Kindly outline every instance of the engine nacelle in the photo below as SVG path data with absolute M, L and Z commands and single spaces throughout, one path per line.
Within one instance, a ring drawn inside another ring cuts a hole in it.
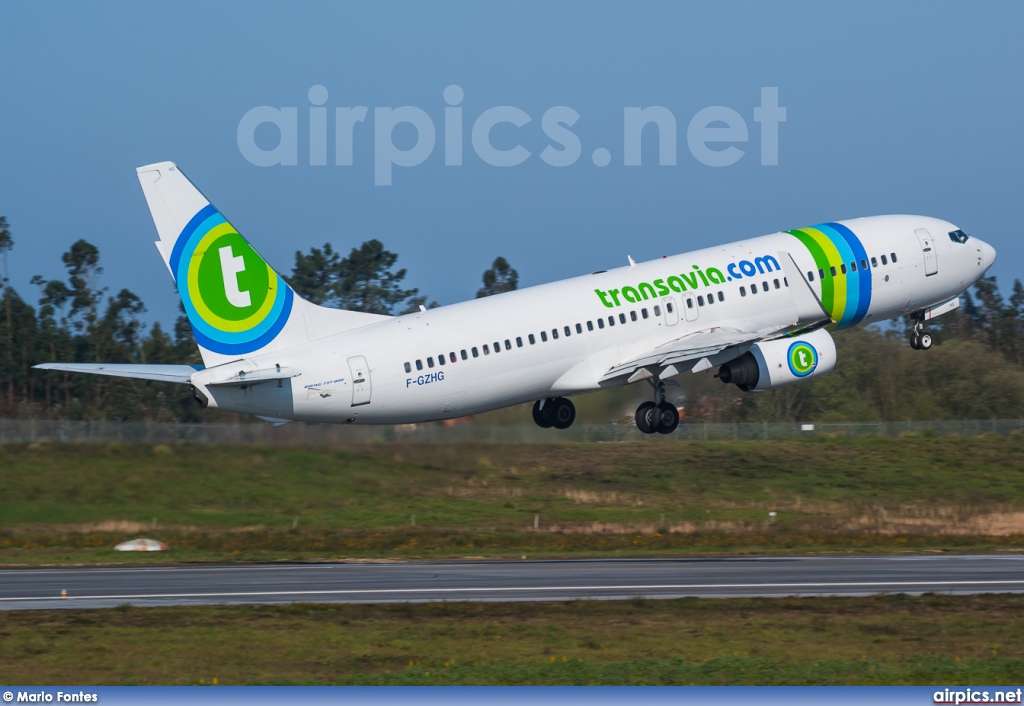
M 754 344 L 749 351 L 721 366 L 716 376 L 724 382 L 736 384 L 743 391 L 764 391 L 793 384 L 808 379 L 826 374 L 835 367 L 837 357 L 835 344 L 829 333 L 822 328 L 811 333 L 795 338 L 785 338 Z

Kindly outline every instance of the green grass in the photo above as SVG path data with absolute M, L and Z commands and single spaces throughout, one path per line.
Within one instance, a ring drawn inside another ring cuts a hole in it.
M 542 555 L 593 553 L 841 551 L 883 551 L 919 548 L 964 550 L 1017 549 L 1024 541 L 1024 436 L 971 438 L 839 439 L 786 442 L 680 442 L 418 445 L 375 444 L 334 448 L 301 448 L 176 445 L 0 445 L 0 563 L 42 563 L 155 560 L 105 551 L 122 538 L 144 534 L 168 540 L 179 560 L 334 558 L 341 556 L 517 556 L 520 550 Z M 768 511 L 779 513 L 769 524 Z
M 1020 642 L 1024 596 L 1006 594 L 959 597 L 928 595 L 922 597 L 634 600 L 613 602 L 312 605 L 32 611 L 0 613 L 0 682 L 26 684 L 210 684 L 214 678 L 224 684 L 1015 684 L 1024 672 L 1024 645 Z

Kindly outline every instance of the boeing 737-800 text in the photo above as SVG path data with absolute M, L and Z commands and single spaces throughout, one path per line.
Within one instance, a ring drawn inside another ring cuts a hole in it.
M 976 282 L 995 261 L 995 249 L 952 224 L 936 218 L 904 215 L 879 216 L 819 224 L 641 263 L 494 296 L 396 317 L 324 308 L 305 301 L 276 273 L 172 162 L 139 167 L 138 176 L 160 238 L 155 244 L 175 281 L 205 365 L 43 364 L 40 368 L 190 384 L 199 405 L 251 414 L 275 423 L 293 421 L 374 424 L 409 423 L 454 418 L 534 400 L 533 419 L 542 427 L 568 428 L 576 416 L 570 396 L 645 380 L 652 386 L 652 400 L 637 408 L 636 424 L 644 433 L 671 433 L 679 422 L 678 410 L 665 399 L 665 380 L 682 374 L 718 368 L 717 377 L 752 393 L 788 385 L 828 373 L 836 364 L 836 348 L 829 331 L 912 314 L 911 346 L 926 351 L 933 343 L 925 322 L 959 307 L 959 294 Z

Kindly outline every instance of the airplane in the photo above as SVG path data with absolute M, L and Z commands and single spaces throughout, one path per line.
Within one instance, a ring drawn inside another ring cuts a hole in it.
M 568 429 L 577 414 L 569 397 L 645 380 L 653 397 L 638 406 L 634 418 L 640 432 L 670 434 L 679 424 L 679 410 L 666 399 L 666 385 L 679 375 L 717 369 L 716 378 L 750 392 L 770 390 L 819 377 L 835 368 L 837 355 L 831 331 L 911 315 L 910 347 L 927 351 L 935 342 L 926 322 L 960 307 L 959 295 L 981 278 L 997 258 L 993 247 L 945 220 L 923 216 L 886 215 L 823 223 L 640 263 L 629 257 L 627 266 L 405 315 L 390 316 L 319 307 L 301 298 L 172 162 L 158 162 L 136 170 L 159 237 L 155 244 L 177 287 L 204 365 L 90 364 L 46 363 L 36 368 L 189 384 L 198 405 L 249 414 L 273 423 L 405 424 L 450 419 L 533 401 L 533 422 L 544 428 Z

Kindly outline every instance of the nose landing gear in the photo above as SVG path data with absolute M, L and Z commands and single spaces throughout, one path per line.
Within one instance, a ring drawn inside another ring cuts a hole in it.
M 655 400 L 651 402 L 644 402 L 637 409 L 635 415 L 635 421 L 638 429 L 645 434 L 671 434 L 679 425 L 679 413 L 676 407 L 664 399 L 665 387 L 665 382 L 655 378 L 647 380 L 655 390 Z
M 917 350 L 928 350 L 933 346 L 935 341 L 934 336 L 924 325 L 924 321 L 922 317 L 918 316 L 914 318 L 914 324 L 909 337 L 909 343 L 912 349 Z
M 576 414 L 575 408 L 572 402 L 565 398 L 559 397 L 539 400 L 534 404 L 532 414 L 534 422 L 541 428 L 567 429 L 573 424 Z

